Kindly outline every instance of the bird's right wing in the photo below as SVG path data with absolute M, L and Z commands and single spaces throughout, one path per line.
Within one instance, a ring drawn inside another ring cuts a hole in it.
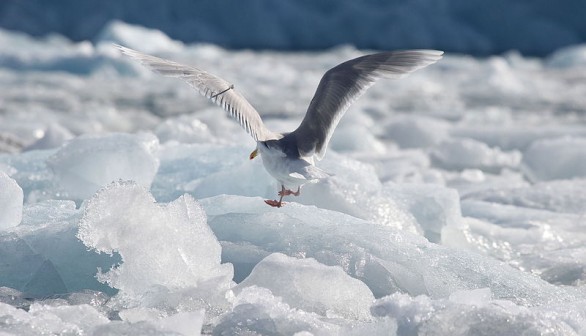
M 315 157 L 319 160 L 324 156 L 328 143 L 337 124 L 349 106 L 380 78 L 400 78 L 416 70 L 436 62 L 442 57 L 443 52 L 435 50 L 406 50 L 402 51 L 386 52 L 363 56 L 347 61 L 336 66 L 325 73 L 320 82 L 303 120 L 298 128 L 292 134 L 296 139 L 300 155 L 306 157 Z
M 224 109 L 253 137 L 255 141 L 263 141 L 277 138 L 277 135 L 267 129 L 262 121 L 260 116 L 253 106 L 237 91 L 235 90 L 233 85 L 221 78 L 196 68 L 187 66 L 181 64 L 142 53 L 122 46 L 116 45 L 124 54 L 140 62 L 140 63 L 163 76 L 181 78 L 201 94 Z

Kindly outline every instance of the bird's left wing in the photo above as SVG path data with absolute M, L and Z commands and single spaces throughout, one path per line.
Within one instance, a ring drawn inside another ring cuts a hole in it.
M 336 126 L 348 107 L 372 85 L 380 78 L 400 78 L 416 70 L 436 62 L 442 57 L 443 52 L 435 50 L 405 50 L 403 51 L 386 52 L 363 56 L 347 61 L 336 66 L 325 73 L 320 82 L 303 120 L 298 128 L 290 134 L 296 139 L 300 154 L 305 157 L 315 157 L 319 160 L 324 156 L 329 141 Z
M 278 138 L 275 134 L 266 128 L 260 116 L 256 110 L 239 92 L 235 90 L 233 85 L 221 78 L 199 69 L 142 53 L 119 45 L 114 45 L 126 55 L 131 57 L 152 70 L 164 76 L 180 78 L 184 80 L 201 94 L 224 109 L 253 137 L 255 141 L 263 141 Z

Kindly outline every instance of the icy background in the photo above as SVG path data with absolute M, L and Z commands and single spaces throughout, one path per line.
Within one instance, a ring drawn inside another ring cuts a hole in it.
M 72 42 L 56 34 L 39 40 L 24 34 L 0 30 L 0 287 L 0 333 L 10 335 L 63 334 L 270 335 L 535 335 L 586 335 L 586 46 L 574 46 L 541 58 L 528 58 L 514 52 L 482 59 L 448 53 L 443 60 L 400 81 L 380 81 L 349 109 L 333 137 L 329 152 L 319 166 L 335 176 L 321 183 L 307 186 L 281 210 L 267 207 L 261 199 L 276 197 L 277 185 L 263 169 L 260 160 L 247 160 L 256 144 L 238 125 L 179 80 L 161 78 L 120 55 L 110 44 L 117 43 L 209 70 L 234 83 L 261 113 L 269 127 L 280 132 L 296 128 L 324 71 L 340 62 L 365 53 L 349 46 L 318 52 L 229 51 L 213 45 L 179 43 L 159 31 L 113 22 L 92 42 Z
M 321 0 L 223 0 L 219 1 L 199 0 L 25 0 L 1 0 L 0 5 L 0 27 L 25 32 L 34 36 L 45 36 L 54 32 L 76 41 L 88 40 L 99 41 L 105 25 L 113 20 L 117 20 L 161 30 L 174 39 L 189 43 L 198 42 L 212 43 L 228 48 L 240 48 L 292 50 L 318 50 L 348 43 L 362 49 L 378 49 L 433 48 L 451 52 L 479 55 L 489 55 L 515 49 L 526 55 L 544 56 L 561 47 L 586 42 L 586 1 L 580 0 Z

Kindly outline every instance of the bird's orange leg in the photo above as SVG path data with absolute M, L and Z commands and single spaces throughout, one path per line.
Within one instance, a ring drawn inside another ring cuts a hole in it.
M 265 200 L 265 203 L 273 207 L 278 207 L 278 208 L 282 207 L 285 203 L 282 202 L 283 197 L 286 195 L 288 195 L 287 192 L 288 190 L 285 189 L 283 185 L 281 191 L 277 192 L 280 197 L 279 201 L 275 200 Z
M 300 194 L 300 185 L 295 193 L 294 191 L 288 189 L 284 189 L 284 186 L 282 190 L 282 191 L 279 192 L 279 195 L 283 194 L 285 196 L 293 195 L 294 196 L 299 196 Z

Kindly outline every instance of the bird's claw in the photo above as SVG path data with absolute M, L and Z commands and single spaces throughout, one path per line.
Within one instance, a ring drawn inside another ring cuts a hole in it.
M 274 200 L 265 200 L 264 202 L 269 205 L 273 207 L 277 207 L 278 208 L 282 207 L 285 203 L 280 201 Z

